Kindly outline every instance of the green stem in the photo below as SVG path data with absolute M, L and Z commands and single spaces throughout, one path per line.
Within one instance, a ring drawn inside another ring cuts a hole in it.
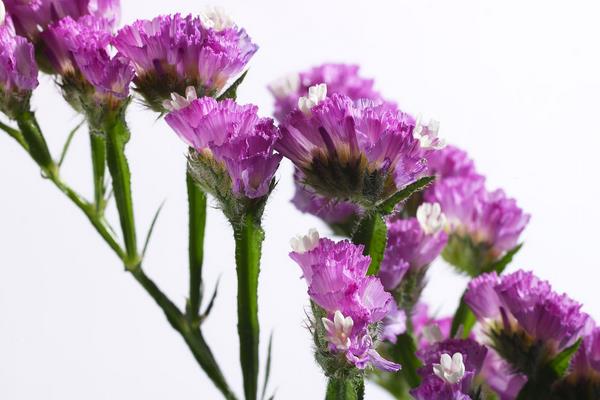
M 143 271 L 140 265 L 130 271 L 134 277 L 146 291 L 155 301 L 163 311 L 171 326 L 182 336 L 195 358 L 202 368 L 227 400 L 236 400 L 235 396 L 229 387 L 210 349 L 206 343 L 200 330 L 193 328 L 179 309 L 158 287 Z
M 259 363 L 259 329 L 257 292 L 262 242 L 264 238 L 264 233 L 257 218 L 251 213 L 243 215 L 239 222 L 233 224 L 236 246 L 236 259 L 238 286 L 238 332 L 240 344 L 240 360 L 242 368 L 245 396 L 246 400 L 256 400 L 257 396 Z
M 24 111 L 18 115 L 17 120 L 16 120 L 24 140 L 27 144 L 27 148 L 31 156 L 36 162 L 48 175 L 57 174 L 57 168 L 50 154 L 47 144 L 36 120 L 34 113 L 30 111 Z
M 360 244 L 364 245 L 364 254 L 371 256 L 371 263 L 368 272 L 369 275 L 376 275 L 379 271 L 381 263 L 383 259 L 385 249 L 387 241 L 387 227 L 383 215 L 377 212 L 373 212 L 365 215 L 360 221 L 352 236 L 352 242 L 356 244 Z
M 188 198 L 189 222 L 189 243 L 188 247 L 189 255 L 189 297 L 187 307 L 187 312 L 188 316 L 195 324 L 199 324 L 199 318 L 200 306 L 202 299 L 202 270 L 204 250 L 204 238 L 206 222 L 206 208 L 207 202 L 206 195 L 195 183 L 189 172 L 186 175 L 186 179 Z
M 137 250 L 136 231 L 135 226 L 129 167 L 125 153 L 125 146 L 129 138 L 129 132 L 123 117 L 119 115 L 112 118 L 108 118 L 105 125 L 107 161 L 109 171 L 111 175 L 114 195 L 118 211 L 125 244 L 126 254 L 125 264 L 128 269 L 134 267 L 141 261 Z
M 237 400 L 235 396 L 229 387 L 210 349 L 204 339 L 200 330 L 193 327 L 185 318 L 179 309 L 142 270 L 140 260 L 133 263 L 130 254 L 122 249 L 114 235 L 112 230 L 103 216 L 98 214 L 95 206 L 83 198 L 60 178 L 57 167 L 52 160 L 49 168 L 44 168 L 50 181 L 82 211 L 103 239 L 119 257 L 138 282 L 155 301 L 162 310 L 172 327 L 180 333 L 201 367 L 227 400 Z M 135 244 L 135 228 L 133 224 L 133 213 L 129 182 L 129 171 L 123 150 L 126 138 L 122 133 L 127 131 L 123 123 L 107 125 L 111 144 L 109 156 L 114 168 L 110 172 L 119 177 L 120 203 L 124 199 L 127 204 L 117 207 L 121 218 L 121 223 L 125 222 L 123 229 L 126 236 L 133 237 Z M 31 141 L 37 144 L 44 143 L 43 137 L 33 113 L 28 113 L 23 126 L 29 130 L 28 134 L 38 141 Z M 18 131 L 5 125 L 0 122 L 0 128 L 6 131 L 20 143 L 39 164 L 38 160 L 29 152 L 30 142 L 21 141 L 18 137 L 26 137 Z
M 105 183 L 106 161 L 106 141 L 103 135 L 90 129 L 90 139 L 92 163 L 94 190 L 94 202 L 96 210 L 99 214 L 103 213 L 105 205 Z
M 114 235 L 108 223 L 104 217 L 97 214 L 94 206 L 85 200 L 65 183 L 58 176 L 54 175 L 49 178 L 60 191 L 64 194 L 83 212 L 99 234 L 117 255 L 121 259 L 125 259 L 125 254 Z
M 361 378 L 355 378 L 355 380 L 339 378 L 335 378 L 329 378 L 325 400 L 362 400 L 364 397 L 364 380 Z

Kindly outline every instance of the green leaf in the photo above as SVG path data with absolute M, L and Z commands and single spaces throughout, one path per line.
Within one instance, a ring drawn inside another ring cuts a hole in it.
M 257 396 L 259 365 L 259 329 L 257 292 L 262 243 L 264 239 L 264 233 L 255 215 L 248 213 L 243 216 L 239 222 L 232 222 L 234 228 L 236 268 L 238 281 L 238 333 L 240 344 L 240 361 L 242 369 L 245 396 L 245 400 L 256 400 Z
M 107 160 L 108 168 L 112 178 L 112 185 L 124 239 L 127 256 L 125 263 L 127 268 L 136 268 L 140 262 L 137 250 L 137 243 L 134 216 L 133 202 L 131 190 L 131 180 L 129 167 L 127 159 L 125 155 L 125 145 L 129 139 L 129 132 L 123 117 L 119 115 L 106 121 L 105 125 L 107 156 Z
M 402 365 L 402 369 L 397 373 L 401 377 L 413 388 L 417 387 L 420 383 L 421 380 L 417 372 L 418 368 L 422 365 L 420 361 L 416 356 L 416 346 L 413 338 L 410 334 L 407 333 L 397 336 L 397 342 L 390 347 L 389 354 L 394 361 Z
M 421 178 L 415 182 L 408 185 L 404 188 L 393 195 L 381 203 L 377 208 L 379 212 L 385 215 L 392 213 L 397 205 L 401 202 L 409 198 L 411 195 L 424 189 L 435 180 L 435 176 L 429 176 Z
M 382 215 L 378 213 L 372 213 L 364 216 L 361 220 L 356 228 L 352 238 L 353 243 L 364 245 L 364 254 L 371 257 L 371 263 L 368 272 L 369 275 L 376 275 L 379 271 L 381 263 L 383 259 L 387 240 L 387 227 L 384 219 Z
M 453 337 L 458 333 L 459 327 L 463 327 L 462 336 L 463 338 L 467 338 L 476 322 L 476 317 L 465 302 L 464 299 L 464 293 L 460 301 L 459 305 L 455 313 L 453 318 L 451 327 L 450 336 Z
M 267 358 L 266 363 L 264 380 L 263 384 L 262 393 L 261 399 L 265 399 L 271 370 L 272 354 L 273 332 L 272 332 L 270 336 L 269 341 L 267 353 Z
M 20 114 L 17 118 L 17 122 L 30 154 L 33 159 L 37 162 L 39 166 L 48 171 L 54 170 L 55 166 L 49 151 L 47 144 L 38 124 L 33 112 L 28 111 Z
M 83 120 L 73 128 L 68 135 L 62 150 L 60 158 L 58 162 L 58 166 L 60 167 L 63 163 L 73 138 L 75 134 L 83 124 L 84 124 L 85 120 Z
M 9 126 L 0 121 L 0 129 L 4 131 L 10 136 L 14 138 L 24 149 L 28 151 L 28 146 L 20 131 Z
M 579 348 L 583 340 L 580 338 L 571 346 L 567 348 L 561 352 L 553 359 L 551 361 L 549 365 L 559 378 L 564 375 L 569 365 L 571 360 Z
M 215 287 L 212 295 L 206 308 L 200 317 L 200 322 L 202 322 L 207 319 L 211 312 L 217 297 L 220 280 L 220 276 L 215 285 Z
M 204 253 L 204 242 L 206 223 L 206 216 L 207 200 L 206 195 L 194 182 L 193 178 L 190 173 L 186 170 L 186 180 L 188 199 L 188 251 L 189 273 L 189 294 L 187 312 L 188 316 L 193 320 L 198 316 L 203 295 L 202 290 L 202 272 Z
M 243 74 L 230 85 L 217 99 L 219 101 L 223 100 L 228 99 L 236 100 L 237 96 L 237 90 L 240 84 L 242 83 L 246 76 L 248 72 L 248 70 L 246 70 Z
M 523 245 L 523 243 L 521 243 L 516 246 L 510 250 L 506 252 L 502 258 L 495 262 L 490 265 L 487 269 L 487 271 L 494 271 L 501 274 L 512 261 L 515 255 L 519 252 Z
M 147 234 L 146 237 L 142 252 L 142 258 L 145 256 L 155 225 L 165 203 L 165 201 L 163 201 L 158 208 L 153 218 Z
M 94 201 L 98 214 L 102 214 L 106 203 L 105 194 L 106 187 L 105 186 L 106 164 L 107 153 L 106 148 L 106 139 L 103 135 L 96 132 L 90 131 L 90 140 L 94 188 Z

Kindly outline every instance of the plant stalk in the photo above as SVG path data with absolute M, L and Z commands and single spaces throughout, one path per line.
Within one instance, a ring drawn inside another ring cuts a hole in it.
M 242 216 L 239 222 L 233 224 L 236 247 L 236 259 L 238 286 L 238 332 L 240 344 L 240 359 L 243 375 L 245 400 L 257 400 L 259 361 L 259 330 L 258 307 L 258 278 L 259 274 L 262 242 L 265 237 L 258 218 L 250 212 Z
M 199 324 L 199 319 L 200 307 L 203 295 L 202 274 L 202 270 L 204 251 L 204 240 L 206 221 L 206 212 L 207 200 L 206 195 L 194 182 L 193 177 L 187 172 L 186 179 L 188 198 L 189 226 L 189 244 L 188 248 L 189 254 L 189 297 L 187 307 L 188 318 L 195 324 Z

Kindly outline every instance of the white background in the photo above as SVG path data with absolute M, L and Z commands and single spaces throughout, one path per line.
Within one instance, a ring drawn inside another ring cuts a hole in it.
M 600 192 L 597 174 L 600 170 L 598 116 L 600 90 L 599 13 L 597 2 L 421 0 L 355 2 L 341 1 L 236 1 L 223 4 L 260 46 L 240 93 L 239 101 L 257 103 L 266 116 L 272 111 L 272 101 L 265 87 L 273 78 L 326 61 L 360 62 L 365 76 L 376 77 L 376 87 L 405 110 L 441 120 L 441 132 L 448 140 L 469 150 L 492 187 L 501 186 L 534 216 L 524 235 L 526 244 L 511 268 L 529 268 L 585 304 L 585 310 L 600 319 L 598 241 Z M 159 309 L 125 272 L 85 219 L 54 187 L 41 179 L 33 163 L 9 137 L 0 134 L 0 399 L 74 399 L 217 399 L 221 397 L 195 363 L 180 337 L 169 327 Z M 275 331 L 272 383 L 280 399 L 322 399 L 325 381 L 312 359 L 309 336 L 302 325 L 308 297 L 298 269 L 287 257 L 289 237 L 315 226 L 327 231 L 315 218 L 302 215 L 288 202 L 293 193 L 288 162 L 279 171 L 280 183 L 268 205 L 264 222 L 267 233 L 260 284 L 260 302 L 263 356 L 269 332 Z M 146 270 L 177 303 L 183 306 L 187 288 L 184 146 L 156 116 L 134 104 L 128 116 L 134 136 L 128 146 L 139 231 L 142 237 L 158 204 L 167 199 L 145 262 Z M 235 316 L 235 278 L 230 227 L 217 210 L 209 210 L 205 279 L 209 293 L 218 276 L 223 276 L 215 309 L 203 330 L 235 391 L 241 391 Z M 69 129 L 78 122 L 46 76 L 33 101 L 53 151 L 57 154 Z M 435 309 L 451 313 L 466 281 L 453 275 L 448 267 L 440 263 L 431 270 L 426 296 Z M 124 0 L 123 23 L 163 13 L 199 11 L 202 1 Z M 85 193 L 91 193 L 87 137 L 79 134 L 65 165 L 64 176 Z M 381 390 L 368 386 L 368 399 L 387 399 Z

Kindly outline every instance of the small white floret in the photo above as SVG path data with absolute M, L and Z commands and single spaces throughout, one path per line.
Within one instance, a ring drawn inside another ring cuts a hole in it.
M 299 235 L 289 241 L 294 252 L 302 254 L 312 250 L 317 247 L 320 239 L 319 234 L 317 230 L 313 228 L 309 230 L 308 234 L 304 235 Z
M 283 98 L 287 97 L 291 95 L 296 95 L 300 87 L 300 78 L 299 74 L 295 73 L 280 78 L 276 80 L 269 85 L 270 90 L 276 98 Z
M 442 354 L 440 358 L 440 364 L 433 364 L 433 370 L 434 374 L 446 382 L 450 384 L 455 384 L 461 381 L 465 374 L 465 366 L 463 362 L 463 358 L 462 354 L 457 352 L 451 358 L 449 354 Z
M 429 235 L 437 233 L 445 227 L 447 220 L 445 216 L 442 212 L 441 207 L 439 203 L 424 203 L 417 209 L 416 216 L 418 221 L 422 229 L 425 233 Z
M 177 111 L 187 107 L 195 100 L 197 99 L 196 89 L 192 86 L 187 86 L 185 93 L 185 98 L 177 93 L 171 93 L 171 99 L 166 100 L 163 102 L 163 106 L 166 110 L 171 111 Z
M 221 31 L 225 29 L 233 27 L 235 25 L 233 19 L 220 7 L 214 6 L 212 7 L 208 7 L 203 10 L 199 14 L 200 19 L 204 27 L 217 31 Z
M 332 321 L 327 318 L 322 318 L 322 322 L 327 334 L 327 340 L 339 350 L 347 350 L 350 348 L 351 344 L 350 336 L 353 328 L 353 321 L 351 317 L 345 317 L 339 310 L 334 313 L 334 320 Z
M 427 325 L 423 328 L 423 336 L 428 343 L 433 344 L 439 342 L 441 342 L 444 338 L 439 326 L 436 322 L 431 324 Z
M 322 83 L 309 87 L 308 92 L 308 96 L 304 97 L 300 97 L 298 101 L 298 107 L 305 115 L 310 116 L 311 114 L 311 109 L 326 99 L 327 95 L 327 85 L 324 83 Z
M 425 149 L 434 149 L 438 150 L 443 148 L 447 145 L 444 140 L 438 137 L 439 127 L 440 125 L 438 121 L 432 119 L 426 124 L 421 123 L 421 116 L 418 116 L 416 122 L 415 126 L 413 130 L 413 137 L 419 141 L 421 147 Z

